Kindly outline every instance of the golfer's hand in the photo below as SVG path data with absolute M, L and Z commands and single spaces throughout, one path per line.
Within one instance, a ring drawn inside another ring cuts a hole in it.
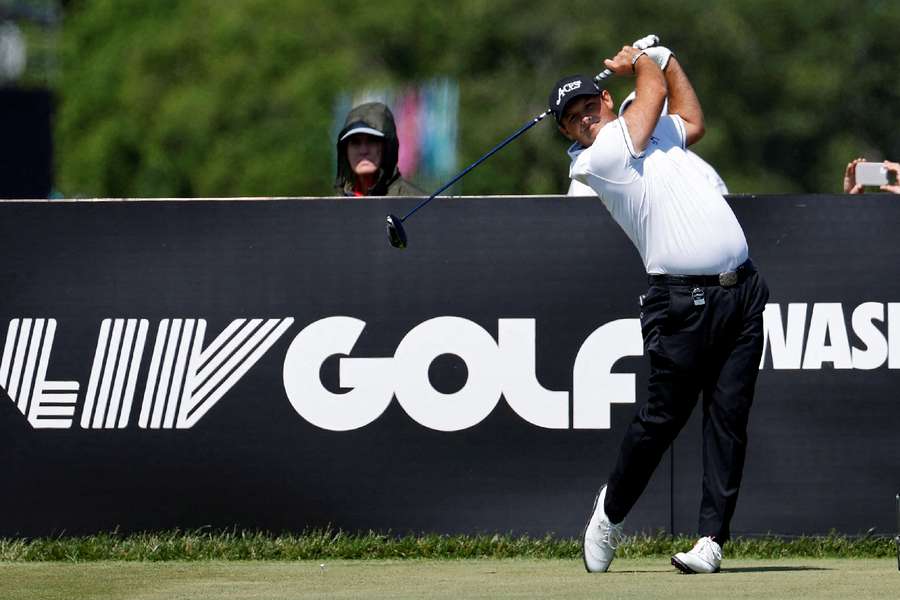
M 864 187 L 856 183 L 855 170 L 857 164 L 866 160 L 861 157 L 849 162 L 844 173 L 843 185 L 844 193 L 853 194 L 860 194 L 864 193 Z
M 895 194 L 900 194 L 900 163 L 885 160 L 883 163 L 888 171 L 893 173 L 894 184 L 888 184 L 880 186 L 880 190 L 891 192 Z
M 661 70 L 665 71 L 668 64 L 669 60 L 674 54 L 671 50 L 663 46 L 657 46 L 646 49 L 646 54 L 655 61 Z
M 604 60 L 605 67 L 611 71 L 617 76 L 622 77 L 634 77 L 634 60 L 635 56 L 644 51 L 642 51 L 632 46 L 623 46 L 621 50 L 613 58 Z

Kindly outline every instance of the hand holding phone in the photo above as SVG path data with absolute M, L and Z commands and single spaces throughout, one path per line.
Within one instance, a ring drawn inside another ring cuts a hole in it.
M 858 185 L 879 187 L 885 185 L 896 183 L 896 173 L 888 170 L 887 166 L 883 163 L 863 162 L 858 162 L 855 167 L 855 180 Z
M 900 180 L 900 163 L 889 161 L 884 161 L 884 165 L 888 171 L 887 176 L 889 181 L 888 184 L 882 185 L 880 190 L 890 192 L 896 194 L 900 194 L 900 184 L 898 184 L 898 180 Z

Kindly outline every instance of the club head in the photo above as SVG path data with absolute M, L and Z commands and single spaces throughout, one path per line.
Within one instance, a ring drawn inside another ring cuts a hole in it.
M 386 219 L 386 228 L 390 243 L 393 247 L 402 249 L 407 247 L 407 237 L 400 218 L 393 214 L 389 214 Z

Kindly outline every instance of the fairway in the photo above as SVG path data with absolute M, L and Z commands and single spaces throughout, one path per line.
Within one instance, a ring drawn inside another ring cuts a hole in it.
M 813 559 L 728 561 L 724 570 L 717 575 L 691 576 L 677 574 L 665 558 L 615 561 L 613 573 L 588 575 L 578 560 L 447 560 L 339 561 L 319 562 L 180 562 L 0 563 L 0 599 L 139 599 L 143 600 L 210 599 L 279 599 L 380 597 L 407 598 L 684 598 L 699 594 L 704 597 L 755 598 L 898 598 L 900 579 L 895 559 Z

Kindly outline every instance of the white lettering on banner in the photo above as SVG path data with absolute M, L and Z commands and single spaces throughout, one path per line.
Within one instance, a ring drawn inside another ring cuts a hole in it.
M 399 342 L 393 357 L 354 357 L 350 356 L 367 323 L 351 317 L 335 316 L 312 322 L 295 336 L 284 359 L 282 374 L 286 396 L 297 413 L 315 426 L 336 432 L 361 428 L 377 420 L 395 397 L 408 416 L 427 428 L 450 432 L 475 426 L 490 415 L 502 396 L 515 413 L 532 425 L 553 429 L 609 429 L 612 405 L 636 402 L 636 376 L 632 373 L 611 373 L 616 361 L 627 356 L 640 356 L 643 351 L 639 320 L 621 319 L 602 324 L 583 341 L 573 364 L 571 408 L 568 391 L 546 389 L 537 378 L 536 320 L 530 318 L 498 319 L 497 339 L 472 320 L 451 316 L 436 317 L 413 327 Z M 161 319 L 149 363 L 137 426 L 154 429 L 187 429 L 193 427 L 262 357 L 290 327 L 295 319 L 235 319 L 204 349 L 205 319 Z M 900 369 L 900 303 L 864 302 L 852 310 L 840 303 L 812 303 L 768 304 L 764 313 L 764 347 L 759 369 L 792 370 L 832 369 L 866 371 L 882 368 Z M 34 429 L 72 427 L 80 388 L 79 381 L 48 381 L 47 374 L 58 321 L 47 318 L 10 319 L 0 364 L 0 385 Z M 102 319 L 79 423 L 83 429 L 121 429 L 129 426 L 149 329 L 147 319 Z M 464 361 L 469 376 L 461 389 L 448 395 L 433 388 L 428 373 L 433 360 L 448 353 Z M 325 360 L 337 354 L 341 394 L 324 388 L 320 371 Z M 851 345 L 851 332 L 859 342 Z
M 9 324 L 2 359 L 0 363 L 0 384 L 33 428 L 57 429 L 71 427 L 80 383 L 73 381 L 50 381 L 46 379 L 57 323 L 55 319 L 12 319 Z
M 279 319 L 236 319 L 204 349 L 203 345 L 206 329 L 206 319 L 165 319 L 160 322 L 146 385 L 139 423 L 141 428 L 187 429 L 193 427 L 245 374 L 269 349 L 293 323 L 293 318 Z
M 568 392 L 548 391 L 541 386 L 535 375 L 535 319 L 502 319 L 498 321 L 499 343 L 474 322 L 458 317 L 440 317 L 428 320 L 409 331 L 399 344 L 393 358 L 340 358 L 340 385 L 355 388 L 344 394 L 335 394 L 324 388 L 320 379 L 320 368 L 325 359 L 336 354 L 349 355 L 366 324 L 350 317 L 330 317 L 309 325 L 296 336 L 288 351 L 283 370 L 285 390 L 292 405 L 303 418 L 324 429 L 344 431 L 368 425 L 384 412 L 395 392 L 399 404 L 412 419 L 424 426 L 441 431 L 457 431 L 478 424 L 493 411 L 502 393 L 515 412 L 531 423 L 545 428 L 568 428 Z M 443 354 L 455 354 L 467 364 L 468 376 L 463 388 L 452 394 L 440 393 L 430 383 L 428 372 L 433 360 Z
M 81 416 L 81 426 L 86 429 L 123 428 L 127 426 L 132 408 L 138 371 L 143 354 L 149 322 L 145 319 L 104 319 L 101 324 L 92 368 Z
M 766 357 L 765 348 L 766 344 L 770 347 L 773 365 L 773 369 L 799 369 L 801 365 L 807 305 L 791 303 L 788 307 L 787 331 L 783 330 L 780 304 L 768 304 L 764 312 L 764 330 L 765 336 L 764 349 L 761 359 L 760 369 L 762 369 Z
M 842 306 L 838 303 L 816 303 L 813 308 L 802 369 L 821 369 L 824 362 L 832 362 L 835 369 L 847 369 L 852 368 L 852 361 Z M 830 338 L 830 344 L 825 341 Z
M 853 369 L 869 370 L 878 368 L 884 364 L 888 357 L 888 344 L 883 335 L 874 324 L 874 321 L 884 322 L 884 305 L 880 303 L 870 302 L 859 305 L 853 312 L 851 324 L 853 330 L 865 346 L 865 350 L 853 346 L 851 352 Z
M 503 394 L 507 402 L 518 415 L 530 423 L 544 428 L 559 429 L 567 429 L 569 425 L 569 395 L 567 391 L 550 391 L 541 386 L 536 375 L 536 319 L 498 319 L 499 368 L 502 370 Z
M 593 332 L 583 344 L 576 358 L 573 375 L 573 427 L 577 429 L 607 429 L 611 426 L 610 403 L 636 403 L 636 389 L 635 374 L 611 373 L 612 366 L 623 356 L 642 356 L 643 344 L 639 319 L 620 319 L 603 325 Z
M 394 378 L 392 373 L 393 361 L 389 358 L 340 358 L 340 386 L 354 388 L 346 393 L 336 394 L 323 387 L 320 377 L 321 364 L 330 356 L 350 354 L 365 326 L 365 322 L 354 318 L 337 316 L 316 321 L 305 328 L 294 338 L 286 355 L 283 368 L 283 382 L 288 399 L 298 414 L 317 427 L 334 431 L 346 431 L 366 426 L 380 416 L 390 403 L 393 394 Z
M 888 345 L 889 349 L 888 360 L 888 368 L 893 369 L 900 369 L 900 303 L 888 303 Z
M 246 373 L 293 323 L 293 318 L 279 319 L 236 319 L 206 349 L 202 349 L 206 325 L 203 319 L 177 319 L 161 321 L 147 379 L 139 423 L 140 427 L 187 429 L 196 424 Z M 57 325 L 55 319 L 14 319 L 10 321 L 0 367 L 0 385 L 34 428 L 71 428 L 80 382 L 45 380 Z M 82 429 L 125 428 L 129 422 L 138 372 L 145 344 L 148 322 L 142 319 L 103 319 L 101 326 L 81 419 Z
M 399 344 L 394 357 L 395 391 L 399 403 L 411 418 L 429 428 L 442 431 L 455 431 L 465 429 L 478 424 L 490 414 L 500 399 L 503 384 L 502 377 L 503 369 L 497 367 L 500 359 L 497 343 L 485 330 L 471 321 L 456 317 L 440 317 L 426 321 L 412 329 Z M 468 371 L 467 383 L 454 394 L 444 394 L 434 389 L 429 381 L 428 370 L 433 360 L 443 354 L 454 354 L 466 363 Z
M 875 323 L 884 324 L 885 303 L 867 302 L 856 307 L 850 316 L 850 324 L 853 332 L 865 348 L 850 346 L 845 309 L 841 303 L 814 303 L 810 312 L 806 303 L 792 303 L 788 305 L 786 330 L 783 324 L 782 312 L 779 304 L 768 304 L 764 313 L 764 350 L 760 364 L 760 369 L 765 367 L 767 356 L 771 357 L 772 368 L 776 370 L 800 369 L 809 370 L 821 369 L 826 363 L 835 369 L 871 370 L 881 367 L 886 361 L 890 369 L 900 368 L 900 303 L 887 303 L 887 336 Z M 809 312 L 810 316 L 808 330 L 806 326 L 806 317 Z

